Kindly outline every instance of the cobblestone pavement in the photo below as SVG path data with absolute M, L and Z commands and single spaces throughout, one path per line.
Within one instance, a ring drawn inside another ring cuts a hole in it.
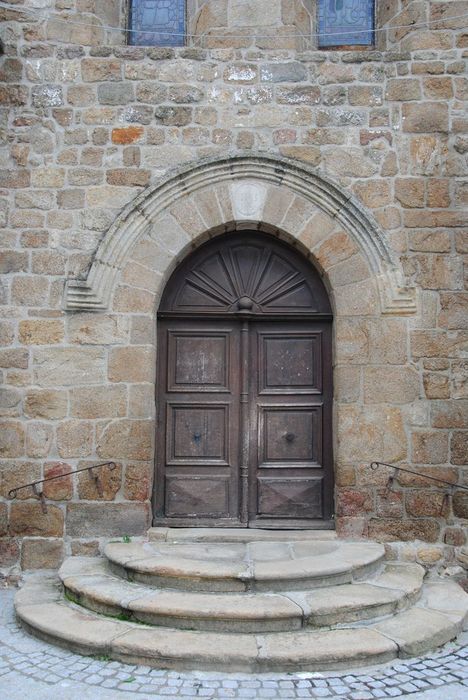
M 452 643 L 435 653 L 405 662 L 400 661 L 377 669 L 361 669 L 350 672 L 275 674 L 226 674 L 202 672 L 181 673 L 125 664 L 101 658 L 85 657 L 55 647 L 27 635 L 16 623 L 13 611 L 14 589 L 2 589 L 0 593 L 0 697 L 4 700 L 24 700 L 25 696 L 38 700 L 125 700 L 167 698 L 205 698 L 216 700 L 231 698 L 329 698 L 333 700 L 373 700 L 379 698 L 408 698 L 415 700 L 465 700 L 468 695 L 468 634 L 463 635 L 458 644 Z

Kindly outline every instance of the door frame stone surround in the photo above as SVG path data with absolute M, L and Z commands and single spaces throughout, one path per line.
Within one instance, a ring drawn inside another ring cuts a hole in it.
M 400 462 L 409 457 L 403 406 L 416 400 L 414 372 L 407 357 L 408 316 L 417 312 L 416 290 L 406 285 L 401 268 L 383 233 L 353 196 L 310 168 L 285 158 L 250 153 L 230 157 L 207 159 L 171 172 L 159 184 L 140 193 L 122 212 L 103 238 L 86 279 L 67 281 L 63 308 L 68 311 L 116 313 L 151 317 L 155 329 L 157 308 L 164 287 L 174 269 L 186 255 L 210 237 L 242 229 L 263 231 L 287 241 L 312 262 L 322 275 L 331 301 L 334 317 L 334 448 L 337 526 L 341 534 L 372 535 L 365 522 L 372 513 L 372 506 L 357 499 L 350 509 L 346 480 L 347 466 L 357 469 L 373 459 Z M 401 397 L 391 404 L 366 399 L 362 376 L 368 365 L 377 365 L 376 380 L 381 376 L 401 383 Z M 154 378 L 155 352 L 145 353 L 139 357 L 147 364 L 146 375 Z M 370 347 L 362 351 L 362 334 L 370 336 Z

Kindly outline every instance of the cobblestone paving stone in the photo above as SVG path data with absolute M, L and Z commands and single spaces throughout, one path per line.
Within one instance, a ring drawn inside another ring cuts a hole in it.
M 118 700 L 173 697 L 178 698 L 206 698 L 215 700 L 229 698 L 329 698 L 333 700 L 373 700 L 379 698 L 421 697 L 436 700 L 443 694 L 445 700 L 461 700 L 468 695 L 468 657 L 467 634 L 463 635 L 460 643 L 450 643 L 434 653 L 404 662 L 391 663 L 377 669 L 356 670 L 351 672 L 271 674 L 227 674 L 204 672 L 177 672 L 121 663 L 104 658 L 84 657 L 51 645 L 30 636 L 17 625 L 13 610 L 14 589 L 0 590 L 0 695 L 4 700 L 31 695 L 28 689 L 32 680 L 48 685 L 49 691 L 39 697 L 50 700 L 67 697 L 93 698 L 97 700 L 114 697 Z M 64 689 L 74 687 L 76 695 L 64 696 Z

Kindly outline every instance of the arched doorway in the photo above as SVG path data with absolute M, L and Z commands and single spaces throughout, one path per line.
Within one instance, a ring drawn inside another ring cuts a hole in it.
M 154 525 L 290 528 L 333 528 L 332 389 L 331 306 L 319 273 L 297 251 L 280 240 L 254 230 L 222 235 L 205 243 L 180 264 L 167 283 L 158 312 L 158 352 L 156 470 L 154 497 Z

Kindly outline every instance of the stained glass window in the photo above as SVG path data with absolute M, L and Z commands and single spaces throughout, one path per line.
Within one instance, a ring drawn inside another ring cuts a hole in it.
M 131 0 L 129 23 L 129 43 L 133 45 L 179 46 L 185 44 L 185 0 Z
M 319 28 L 319 46 L 374 45 L 374 0 L 318 0 Z

